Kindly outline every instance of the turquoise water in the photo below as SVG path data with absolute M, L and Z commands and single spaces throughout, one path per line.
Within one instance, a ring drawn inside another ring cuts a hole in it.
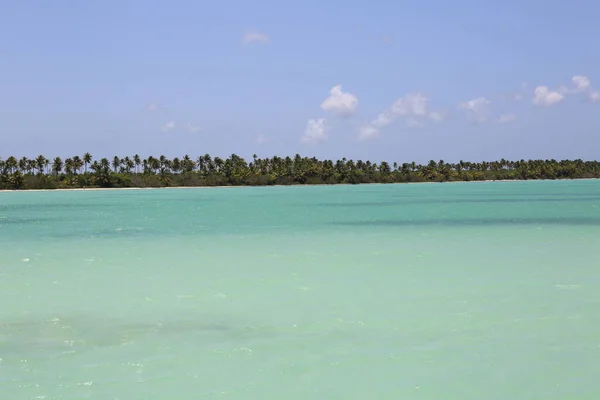
M 343 186 L 0 193 L 0 399 L 163 399 L 196 398 L 253 399 L 600 399 L 600 180 Z

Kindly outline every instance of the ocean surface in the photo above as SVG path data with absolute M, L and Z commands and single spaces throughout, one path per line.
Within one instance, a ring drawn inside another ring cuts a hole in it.
M 569 400 L 600 399 L 600 180 L 386 185 L 30 192 L 0 192 L 0 399 L 46 399 L 148 400 L 163 399 L 352 399 Z

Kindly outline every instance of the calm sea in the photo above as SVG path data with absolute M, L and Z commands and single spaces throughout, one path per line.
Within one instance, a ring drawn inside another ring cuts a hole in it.
M 159 399 L 344 399 L 577 400 L 600 399 L 600 180 L 347 186 L 36 192 L 0 193 L 0 399 L 42 399 L 152 400 Z

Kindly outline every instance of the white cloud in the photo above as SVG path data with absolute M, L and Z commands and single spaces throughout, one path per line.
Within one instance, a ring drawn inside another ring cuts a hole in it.
M 242 39 L 243 44 L 258 43 L 266 43 L 270 42 L 270 38 L 266 35 L 262 33 L 255 31 L 250 31 L 245 33 Z
M 404 118 L 409 126 L 422 126 L 422 121 L 419 119 L 428 118 L 435 121 L 439 121 L 445 118 L 444 114 L 440 112 L 428 112 L 428 98 L 420 93 L 410 93 L 405 96 L 398 99 L 389 107 L 378 115 L 375 119 L 368 124 L 362 126 L 359 130 L 358 136 L 359 140 L 365 140 L 378 138 L 380 129 L 390 124 L 397 118 Z
M 516 118 L 517 117 L 513 114 L 502 114 L 504 115 L 500 115 L 500 116 L 497 120 L 497 122 L 502 123 L 506 123 L 513 122 Z
M 376 128 L 370 124 L 367 124 L 362 126 L 359 130 L 358 139 L 362 141 L 367 140 L 371 140 L 379 137 L 379 129 Z
M 371 123 L 372 126 L 376 128 L 380 128 L 388 125 L 393 121 L 395 117 L 394 117 L 389 109 L 388 109 L 378 115 Z
M 172 130 L 176 127 L 176 123 L 173 121 L 168 121 L 162 128 L 163 132 L 168 132 Z
M 446 119 L 447 118 L 447 114 L 442 112 L 431 112 L 428 114 L 428 118 L 436 122 L 440 122 Z
M 555 91 L 551 91 L 547 86 L 539 86 L 534 89 L 534 97 L 532 101 L 534 104 L 544 106 L 549 106 L 557 104 L 564 100 L 565 96 L 573 94 L 584 93 L 588 95 L 590 101 L 594 102 L 598 100 L 598 92 L 591 86 L 591 81 L 588 77 L 581 75 L 576 75 L 571 78 L 571 86 L 560 85 Z
M 191 133 L 197 133 L 201 131 L 201 127 L 197 125 L 190 123 L 188 123 L 187 126 L 188 131 Z
M 551 91 L 545 86 L 537 86 L 534 91 L 534 97 L 532 101 L 534 104 L 544 106 L 550 106 L 556 104 L 560 102 L 564 99 L 564 94 L 560 93 L 560 91 Z
M 311 143 L 325 141 L 328 137 L 327 132 L 327 128 L 325 124 L 325 119 L 321 118 L 322 119 L 311 119 L 308 121 L 306 129 L 304 134 L 302 137 L 302 142 Z
M 574 92 L 582 92 L 587 93 L 590 101 L 595 103 L 600 101 L 600 92 L 594 89 L 591 84 L 591 80 L 585 76 L 577 75 L 572 78 L 572 82 L 575 87 Z
M 400 116 L 425 116 L 427 113 L 427 108 L 428 98 L 419 92 L 414 94 L 410 94 L 394 102 L 390 110 L 393 115 Z
M 335 85 L 330 91 L 330 96 L 326 99 L 325 99 L 321 105 L 321 108 L 326 111 L 332 111 L 338 113 L 339 115 L 346 116 L 352 115 L 356 110 L 358 103 L 357 97 L 353 94 L 347 92 L 343 92 L 340 85 Z
M 398 117 L 405 117 L 410 119 L 416 117 L 423 117 L 427 115 L 427 105 L 428 101 L 427 97 L 420 93 L 412 93 L 398 99 L 387 109 L 380 113 L 372 123 L 374 127 L 379 128 L 388 125 Z
M 561 85 L 557 90 L 558 93 L 564 95 L 568 94 L 572 92 L 569 88 L 564 85 Z
M 586 91 L 591 89 L 591 84 L 590 79 L 584 76 L 578 75 L 572 78 L 572 81 L 577 91 Z
M 488 120 L 489 115 L 490 101 L 484 97 L 480 97 L 459 104 L 458 108 L 466 112 L 467 116 L 472 120 L 478 123 L 482 123 Z
M 600 101 L 600 92 L 594 89 L 591 84 L 591 80 L 588 77 L 580 75 L 572 76 L 572 81 L 574 88 L 570 92 L 579 93 L 586 93 L 590 101 L 595 103 Z

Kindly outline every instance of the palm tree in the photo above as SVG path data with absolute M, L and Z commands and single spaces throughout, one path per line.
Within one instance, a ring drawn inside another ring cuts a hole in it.
M 74 167 L 74 162 L 72 158 L 66 158 L 64 164 L 65 174 L 69 176 L 72 175 L 75 168 Z
M 18 168 L 19 168 L 21 172 L 29 172 L 28 170 L 29 165 L 29 161 L 27 157 L 23 157 L 19 160 L 18 164 Z
M 76 156 L 73 157 L 72 162 L 72 166 L 75 173 L 78 174 L 80 170 L 83 165 L 83 162 L 80 157 L 76 155 Z
M 86 152 L 83 157 L 84 166 L 85 170 L 85 173 L 87 173 L 87 167 L 92 161 L 92 156 L 91 154 Z
M 44 170 L 46 166 L 47 166 L 49 162 L 43 155 L 39 155 L 36 159 L 36 167 L 38 170 L 38 174 L 41 175 L 44 173 Z
M 17 159 L 13 156 L 9 156 L 6 160 L 4 164 L 4 168 L 8 171 L 8 173 L 12 174 L 16 172 L 18 167 L 18 163 Z
M 118 156 L 114 156 L 112 163 L 112 166 L 115 173 L 117 173 L 119 168 L 121 164 L 121 160 Z
M 64 163 L 60 157 L 56 157 L 53 161 L 52 166 L 52 171 L 55 176 L 58 176 L 61 172 L 63 168 Z
M 137 154 L 136 154 L 133 156 L 133 160 L 135 165 L 136 173 L 140 172 L 138 170 L 139 167 L 142 163 L 139 155 Z

